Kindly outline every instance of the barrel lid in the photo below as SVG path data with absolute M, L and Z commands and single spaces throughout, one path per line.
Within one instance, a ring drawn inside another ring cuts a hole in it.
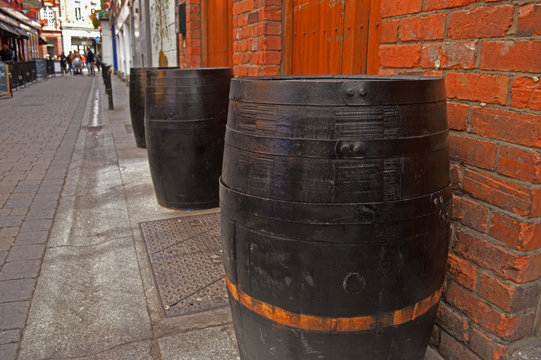
M 256 77 L 245 77 L 232 79 L 230 95 L 231 100 L 254 103 L 297 105 L 330 106 L 349 105 L 359 106 L 404 104 L 438 102 L 446 100 L 444 78 L 417 76 L 389 76 L 345 75 L 301 76 L 293 75 L 291 76 Z

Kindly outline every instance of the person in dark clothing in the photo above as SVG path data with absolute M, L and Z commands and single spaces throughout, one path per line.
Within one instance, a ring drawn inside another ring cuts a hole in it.
M 8 44 L 4 43 L 0 52 L 0 60 L 3 61 L 13 61 L 13 51 L 10 49 L 9 48 Z
M 68 69 L 67 72 L 69 72 L 71 74 L 74 70 L 72 63 L 73 57 L 72 52 L 70 51 L 67 56 L 66 59 Z
M 89 75 L 94 75 L 94 66 L 95 58 L 94 54 L 90 48 L 88 46 L 87 50 L 86 59 Z
M 66 64 L 66 57 L 63 52 L 62 54 L 61 52 L 60 61 L 62 72 L 63 73 L 67 73 Z
M 96 54 L 96 64 L 98 71 L 101 71 L 102 62 L 102 58 L 100 53 L 99 50 Z

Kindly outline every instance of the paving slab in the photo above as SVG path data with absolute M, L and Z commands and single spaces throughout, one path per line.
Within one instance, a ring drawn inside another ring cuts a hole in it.
M 8 262 L 22 260 L 36 260 L 42 258 L 45 250 L 45 244 L 30 244 L 28 245 L 16 245 L 11 248 L 7 260 Z
M 12 237 L 17 235 L 20 229 L 19 227 L 5 227 L 0 230 L 0 237 Z
M 0 252 L 4 251 L 8 251 L 10 249 L 14 242 L 14 237 L 0 237 Z
M 28 208 L 12 208 L 10 214 L 10 215 L 14 216 L 18 215 L 23 216 L 27 214 L 28 210 Z
M 13 360 L 17 359 L 17 352 L 18 344 L 14 343 L 10 344 L 4 344 L 0 345 L 0 359 L 5 360 Z
M 18 234 L 15 241 L 17 245 L 26 244 L 35 244 L 44 243 L 47 241 L 49 233 L 48 231 L 30 231 L 28 232 L 22 232 Z
M 19 279 L 15 280 L 4 280 L 0 281 L 0 303 L 30 300 L 33 292 L 36 281 L 35 279 Z
M 152 338 L 152 332 L 148 317 L 132 239 L 126 238 L 113 240 L 102 244 L 85 246 L 66 246 L 49 248 L 44 258 L 41 275 L 35 291 L 34 298 L 22 344 L 20 355 L 22 359 L 38 359 L 60 357 L 81 357 L 100 352 L 122 344 Z
M 52 224 L 52 219 L 38 219 L 34 220 L 30 219 L 24 221 L 22 226 L 20 230 L 21 232 L 40 231 L 47 231 L 51 228 Z
M 24 301 L 25 302 L 20 302 L 0 303 L 0 317 L 2 320 L 0 323 L 0 330 L 18 329 L 23 327 L 25 323 L 30 302 Z
M 162 357 L 169 360 L 206 360 L 210 359 L 231 360 L 239 360 L 240 358 L 236 349 L 236 345 L 231 336 L 232 329 L 230 325 L 223 327 L 216 327 L 183 333 L 172 336 L 162 338 L 158 340 Z
M 20 226 L 24 218 L 24 216 L 2 216 L 4 217 L 0 217 L 0 227 L 16 227 Z
M 11 262 L 7 262 L 7 259 L 6 262 L 2 268 L 0 272 L 0 280 L 7 280 L 28 278 L 32 278 L 37 277 L 41 264 L 41 260 L 19 260 Z
M 1 330 L 0 333 L 0 344 L 5 344 L 17 342 L 20 340 L 20 335 L 21 331 L 19 330 Z

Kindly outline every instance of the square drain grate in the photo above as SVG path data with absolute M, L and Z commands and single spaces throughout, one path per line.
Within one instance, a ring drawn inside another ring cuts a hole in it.
M 165 315 L 169 317 L 209 310 L 214 308 L 226 306 L 228 302 L 223 268 L 220 226 L 220 213 L 211 213 L 164 220 L 139 223 L 153 274 L 154 280 Z

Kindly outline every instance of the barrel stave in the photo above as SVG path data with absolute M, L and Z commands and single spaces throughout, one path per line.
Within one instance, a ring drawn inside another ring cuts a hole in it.
M 131 122 L 137 147 L 144 148 L 146 147 L 145 138 L 144 119 L 145 109 L 146 85 L 146 74 L 147 68 L 130 68 L 129 87 L 129 98 Z

